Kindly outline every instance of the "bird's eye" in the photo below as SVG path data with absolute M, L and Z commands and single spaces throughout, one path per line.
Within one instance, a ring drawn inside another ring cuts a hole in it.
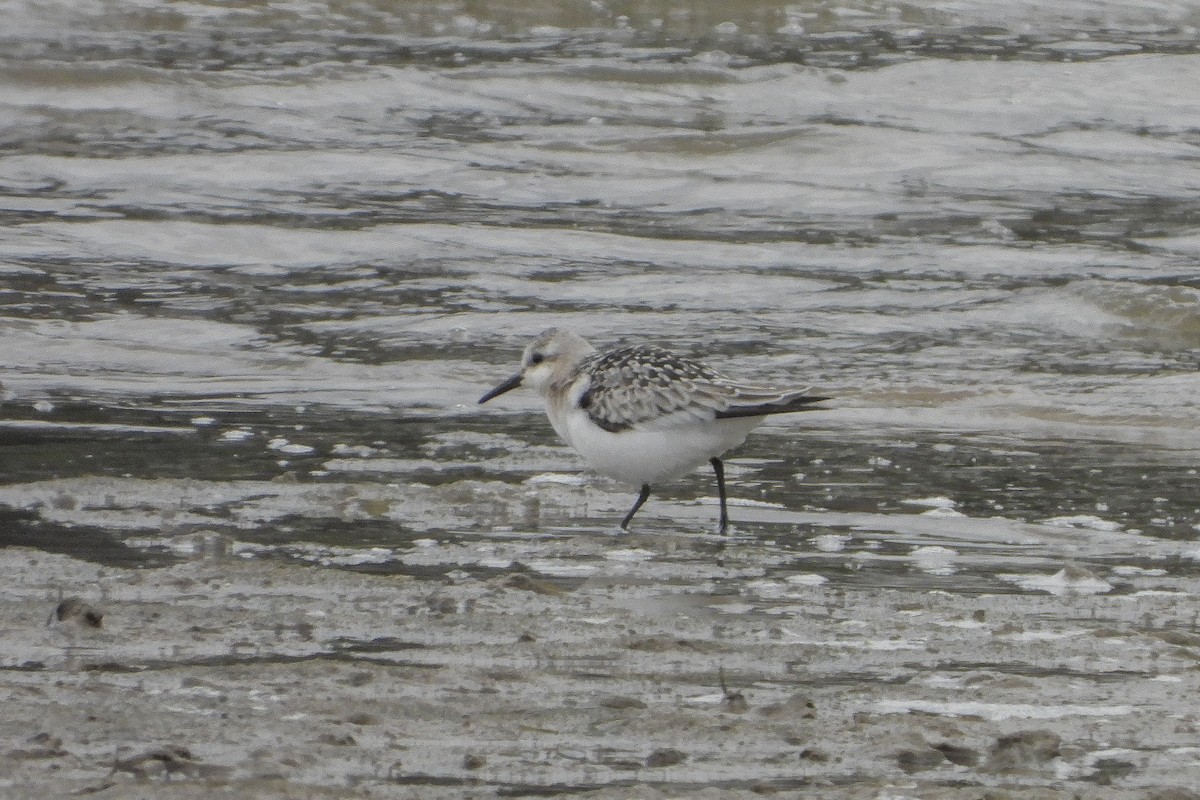
M 539 353 L 535 353 L 530 356 L 529 361 L 529 365 L 534 366 L 544 362 L 545 358 L 543 354 Z

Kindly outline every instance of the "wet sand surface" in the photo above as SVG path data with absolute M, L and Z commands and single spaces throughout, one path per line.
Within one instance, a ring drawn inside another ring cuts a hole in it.
M 1200 147 L 1194 98 L 1200 79 L 1200 12 L 1194 3 L 746 0 L 718 3 L 150 0 L 0 0 L 0 798 L 424 798 L 499 797 L 1185 800 L 1200 797 L 1200 502 Z M 528 339 L 555 324 L 607 346 L 647 341 L 699 357 L 737 379 L 814 387 L 828 408 L 766 423 L 726 459 L 733 532 L 717 537 L 713 479 L 702 472 L 658 488 L 627 535 L 616 531 L 634 492 L 587 473 L 528 395 L 514 391 L 480 409 L 475 400 L 512 372 Z
M 126 570 L 25 548 L 0 550 L 3 567 L 3 779 L 5 797 L 501 797 L 510 796 L 658 797 L 1187 798 L 1200 778 L 1193 698 L 1200 687 L 1193 603 L 1197 577 L 1169 578 L 1162 569 L 1090 570 L 1071 562 L 1037 571 L 1038 591 L 962 592 L 852 584 L 797 570 L 794 550 L 745 538 L 558 532 L 494 539 L 484 548 L 491 575 L 455 568 L 430 576 L 375 574 L 236 555 L 219 533 L 197 535 L 190 557 L 170 567 Z M 412 565 L 479 561 L 479 548 L 421 539 L 407 560 Z M 85 601 L 96 614 L 50 619 L 61 594 Z M 1049 527 L 1012 530 L 1017 551 L 1037 552 Z M 829 567 L 874 568 L 825 540 Z

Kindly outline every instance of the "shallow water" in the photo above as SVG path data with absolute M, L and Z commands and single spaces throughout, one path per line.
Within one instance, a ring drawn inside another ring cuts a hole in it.
M 184 562 L 211 545 L 245 557 L 433 579 L 523 571 L 569 589 L 612 563 L 605 551 L 649 547 L 644 580 L 706 593 L 748 592 L 754 614 L 771 614 L 790 576 L 853 592 L 899 589 L 973 595 L 1132 591 L 1131 569 L 1188 582 L 1197 576 L 1200 357 L 1200 145 L 1192 96 L 1200 76 L 1200 13 L 1191 5 L 968 3 L 905 5 L 751 2 L 712 4 L 510 3 L 76 3 L 0 2 L 0 388 L 0 540 L 120 567 Z M 475 399 L 512 371 L 527 338 L 554 324 L 603 342 L 648 341 L 695 353 L 729 374 L 810 386 L 835 398 L 828 409 L 768 422 L 728 461 L 735 535 L 714 537 L 714 487 L 704 473 L 661 488 L 639 516 L 633 540 L 613 535 L 633 492 L 588 474 L 556 439 L 532 397 L 514 392 L 480 410 Z M 757 559 L 759 584 L 710 562 Z
M 17 3 L 0 73 L 0 100 L 7 109 L 0 183 L 9 224 L 1 240 L 4 484 L 93 475 L 232 480 L 441 482 L 480 477 L 512 484 L 542 471 L 575 471 L 526 397 L 512 396 L 481 412 L 472 400 L 510 370 L 527 336 L 553 323 L 604 341 L 667 342 L 741 376 L 812 385 L 837 397 L 830 409 L 771 424 L 744 449 L 733 494 L 793 508 L 909 513 L 902 500 L 944 494 L 965 513 L 1032 521 L 1084 513 L 1158 537 L 1195 535 L 1197 353 L 1200 349 L 1194 108 L 1184 100 L 1200 68 L 1194 11 L 1169 5 L 1146 10 L 1010 6 L 1006 26 L 993 5 L 950 10 L 756 3 L 629 15 L 595 4 L 354 6 L 101 6 Z M 321 522 L 305 536 L 350 545 L 357 533 Z M 145 528 L 162 528 L 157 499 L 146 501 Z M 664 492 L 709 493 L 701 478 Z M 347 465 L 336 448 L 371 448 Z

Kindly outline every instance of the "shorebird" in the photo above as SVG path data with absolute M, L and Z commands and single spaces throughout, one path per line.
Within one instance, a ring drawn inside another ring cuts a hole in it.
M 802 411 L 827 398 L 810 394 L 808 389 L 781 390 L 736 382 L 698 361 L 655 346 L 635 345 L 601 352 L 576 333 L 552 328 L 539 335 L 524 351 L 519 371 L 479 399 L 481 404 L 523 385 L 532 388 L 542 397 L 551 426 L 596 472 L 640 488 L 639 495 L 620 525 L 624 531 L 651 493 L 651 486 L 683 476 L 708 461 L 715 474 L 720 504 L 719 533 L 725 533 L 729 524 L 722 454 L 744 442 L 750 431 L 769 415 Z

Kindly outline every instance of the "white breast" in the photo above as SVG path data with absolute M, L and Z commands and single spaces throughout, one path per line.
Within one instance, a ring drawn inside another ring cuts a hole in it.
M 637 427 L 617 432 L 606 431 L 592 422 L 585 411 L 577 408 L 568 411 L 557 421 L 550 415 L 556 429 L 593 469 L 602 474 L 631 485 L 654 484 L 678 478 L 742 443 L 752 429 L 763 420 L 758 417 L 705 421 L 690 420 L 677 426 L 666 426 L 660 423 L 651 428 Z

